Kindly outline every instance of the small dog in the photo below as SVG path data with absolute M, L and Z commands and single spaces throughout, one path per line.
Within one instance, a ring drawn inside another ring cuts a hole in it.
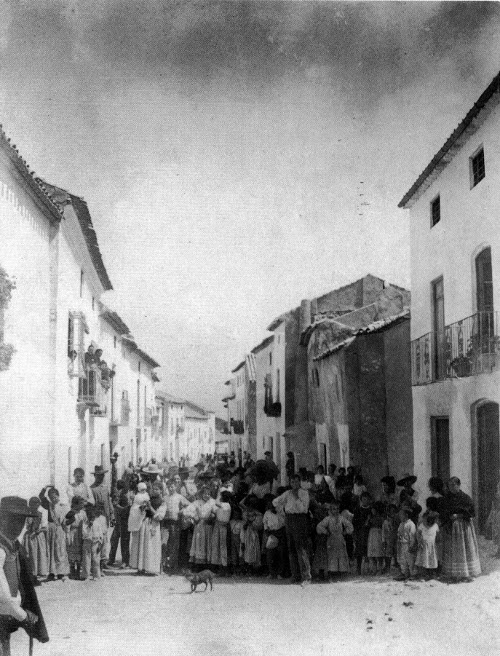
M 197 573 L 185 572 L 185 578 L 191 583 L 191 593 L 195 592 L 198 585 L 205 584 L 205 592 L 209 584 L 212 592 L 213 588 L 213 580 L 215 576 L 214 573 L 207 569 Z

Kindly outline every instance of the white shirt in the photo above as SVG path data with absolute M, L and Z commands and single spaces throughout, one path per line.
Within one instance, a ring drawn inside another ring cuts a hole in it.
M 12 597 L 7 579 L 4 572 L 4 566 L 6 558 L 6 553 L 2 547 L 0 547 L 0 615 L 9 615 L 21 622 L 25 620 L 27 616 L 26 612 L 21 607 L 21 596 L 19 592 L 16 597 Z
M 295 495 L 292 490 L 288 490 L 278 497 L 273 500 L 273 505 L 278 509 L 282 509 L 287 514 L 304 514 L 308 512 L 309 504 L 309 494 L 306 490 L 300 489 L 298 491 L 298 499 Z

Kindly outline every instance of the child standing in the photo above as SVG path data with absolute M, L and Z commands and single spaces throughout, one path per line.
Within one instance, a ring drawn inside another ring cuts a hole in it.
M 24 538 L 24 545 L 28 555 L 35 585 L 41 585 L 37 577 L 46 577 L 48 574 L 48 563 L 47 542 L 46 538 L 48 527 L 48 514 L 46 509 L 42 507 L 38 497 L 32 497 L 29 501 L 29 509 L 39 514 L 35 517 L 28 517 L 26 521 L 26 532 Z
M 318 524 L 316 530 L 319 536 L 322 534 L 327 535 L 327 563 L 328 573 L 331 581 L 333 574 L 349 572 L 349 559 L 347 553 L 344 534 L 352 534 L 354 530 L 352 523 L 339 513 L 339 503 L 334 499 L 329 505 L 328 515 Z
M 257 497 L 249 496 L 245 501 L 245 508 L 243 512 L 243 523 L 240 537 L 243 554 L 243 561 L 247 566 L 250 573 L 255 573 L 261 566 L 261 555 L 260 534 L 263 528 L 263 515 L 256 509 L 258 501 Z
M 242 509 L 238 506 L 233 507 L 230 523 L 231 543 L 231 559 L 232 573 L 234 574 L 239 573 L 242 562 L 240 555 L 241 553 L 241 541 L 240 536 L 243 525 L 242 514 Z
M 371 574 L 382 573 L 384 564 L 384 554 L 382 534 L 382 529 L 384 521 L 384 505 L 381 501 L 377 501 L 372 504 L 371 515 L 367 521 L 369 529 L 367 548 L 367 557 L 369 558 Z
M 210 563 L 221 568 L 220 574 L 225 575 L 228 565 L 227 542 L 227 529 L 231 515 L 231 507 L 230 502 L 232 495 L 229 491 L 225 490 L 220 493 L 220 500 L 217 504 L 217 508 L 215 512 L 215 521 L 212 534 L 211 543 Z
M 66 514 L 67 538 L 67 550 L 70 569 L 70 578 L 80 580 L 80 571 L 82 559 L 82 525 L 86 515 L 84 509 L 85 503 L 85 499 L 79 496 L 74 496 L 71 500 L 71 510 Z
M 104 542 L 104 536 L 107 529 L 106 519 L 100 508 L 90 504 L 85 504 L 85 518 L 82 523 L 82 542 L 83 546 L 82 553 L 82 562 L 81 579 L 86 580 L 90 578 L 96 580 L 101 577 L 100 563 L 102 546 Z
M 363 561 L 367 556 L 367 551 L 369 528 L 367 522 L 371 515 L 371 504 L 372 498 L 368 492 L 362 492 L 360 499 L 360 505 L 354 509 L 352 522 L 354 529 L 354 552 L 357 562 L 357 573 L 361 575 Z
M 399 523 L 398 516 L 398 507 L 394 504 L 388 504 L 386 512 L 386 516 L 382 525 L 382 547 L 385 564 L 383 572 L 389 571 L 391 566 L 392 559 L 396 558 L 397 548 L 397 532 Z
M 406 580 L 414 575 L 415 553 L 417 544 L 416 533 L 416 528 L 414 522 L 410 519 L 413 509 L 408 506 L 404 506 L 399 510 L 400 523 L 398 530 L 397 559 L 402 573 L 394 579 L 397 580 Z
M 418 525 L 417 536 L 418 549 L 415 564 L 425 570 L 424 576 L 428 579 L 434 576 L 438 567 L 438 559 L 436 547 L 436 540 L 439 530 L 438 521 L 438 513 L 433 511 L 425 511 L 422 522 Z
M 263 518 L 264 535 L 265 543 L 264 545 L 269 578 L 283 578 L 285 570 L 285 547 L 286 543 L 285 520 L 283 512 L 276 509 L 272 502 L 274 498 L 270 497 L 267 502 L 267 508 Z

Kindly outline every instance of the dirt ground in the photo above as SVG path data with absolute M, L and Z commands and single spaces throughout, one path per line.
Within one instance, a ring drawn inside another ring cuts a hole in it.
M 120 572 L 107 576 L 98 582 L 59 581 L 38 588 L 51 640 L 47 645 L 34 644 L 34 656 L 92 655 L 129 656 L 137 654 L 216 656 L 282 656 L 296 653 L 301 656 L 328 654 L 384 656 L 417 653 L 433 656 L 498 655 L 500 651 L 500 561 L 491 558 L 491 543 L 481 544 L 483 575 L 471 583 L 449 585 L 437 581 L 400 583 L 388 576 L 352 577 L 338 583 L 316 583 L 305 588 L 279 581 L 260 579 L 216 579 L 213 591 L 190 593 L 189 583 L 180 576 L 146 578 Z M 28 637 L 19 630 L 13 637 L 13 656 L 28 654 Z

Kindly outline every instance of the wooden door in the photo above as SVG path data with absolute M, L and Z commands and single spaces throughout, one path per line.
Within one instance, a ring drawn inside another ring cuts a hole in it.
M 477 511 L 479 530 L 484 533 L 486 521 L 488 517 L 499 480 L 500 454 L 499 407 L 497 403 L 489 402 L 478 407 L 477 412 L 477 470 L 478 492 L 478 504 Z

